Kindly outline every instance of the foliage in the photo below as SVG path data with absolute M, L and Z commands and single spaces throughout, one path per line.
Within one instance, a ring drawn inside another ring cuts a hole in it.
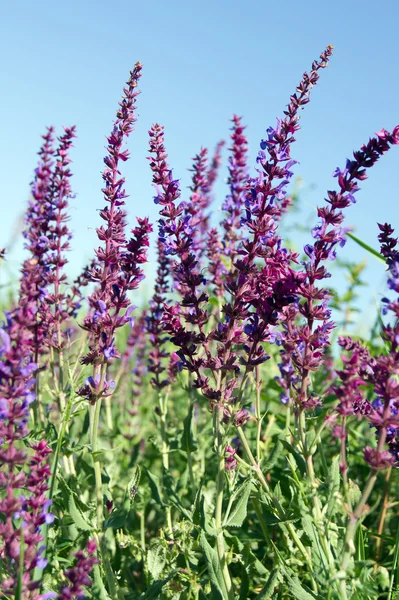
M 168 163 L 164 130 L 158 123 L 149 130 L 149 162 L 159 208 L 158 265 L 154 294 L 148 305 L 137 310 L 130 302 L 142 280 L 151 229 L 148 219 L 139 219 L 130 239 L 126 231 L 126 195 L 121 168 L 130 156 L 123 143 L 133 130 L 142 65 L 137 62 L 126 85 L 108 141 L 103 178 L 106 207 L 100 211 L 99 244 L 92 262 L 72 284 L 63 272 L 71 236 L 66 224 L 72 187 L 69 155 L 76 129 L 66 128 L 56 147 L 52 127 L 44 134 L 26 218 L 27 258 L 23 265 L 18 297 L 6 311 L 0 335 L 0 580 L 4 599 L 68 598 L 196 600 L 296 599 L 301 600 L 395 598 L 399 591 L 399 531 L 397 524 L 399 433 L 399 253 L 391 225 L 379 225 L 380 251 L 370 250 L 387 264 L 387 287 L 395 297 L 385 299 L 369 339 L 351 336 L 364 263 L 338 262 L 348 279 L 348 290 L 339 295 L 328 280 L 327 265 L 345 243 L 344 211 L 351 206 L 368 169 L 399 140 L 399 129 L 382 130 L 333 173 L 338 184 L 318 210 L 319 220 L 301 257 L 284 238 L 283 216 L 299 201 L 287 191 L 296 161 L 290 157 L 300 113 L 333 52 L 329 45 L 302 79 L 277 125 L 268 128 L 252 173 L 247 163 L 247 142 L 241 118 L 233 116 L 226 197 L 220 227 L 211 226 L 212 190 L 220 166 L 223 141 L 218 144 L 211 160 L 203 147 L 194 158 L 190 190 L 186 195 Z M 84 295 L 88 300 L 88 313 L 83 312 Z

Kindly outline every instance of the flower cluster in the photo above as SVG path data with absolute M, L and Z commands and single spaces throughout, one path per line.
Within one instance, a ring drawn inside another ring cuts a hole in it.
M 49 127 L 47 133 L 43 137 L 44 142 L 39 152 L 39 164 L 35 171 L 35 176 L 31 186 L 31 197 L 25 219 L 25 228 L 24 235 L 26 242 L 25 246 L 29 253 L 29 257 L 23 262 L 19 296 L 19 305 L 25 307 L 25 312 L 31 315 L 30 322 L 25 322 L 25 326 L 30 328 L 33 335 L 34 353 L 36 361 L 39 355 L 45 352 L 47 333 L 46 318 L 43 309 L 47 290 L 49 270 L 48 262 L 49 240 L 49 231 L 51 215 L 51 187 L 53 174 L 52 172 L 54 152 L 54 129 Z
M 348 159 L 344 171 L 337 169 L 334 173 L 339 185 L 339 191 L 328 191 L 327 205 L 317 209 L 320 222 L 312 231 L 315 241 L 313 245 L 307 244 L 304 249 L 307 259 L 303 264 L 305 276 L 298 287 L 298 292 L 304 301 L 297 305 L 297 310 L 286 313 L 284 344 L 300 374 L 300 384 L 297 391 L 298 404 L 305 408 L 308 404 L 307 390 L 309 385 L 309 372 L 318 370 L 324 362 L 324 349 L 328 343 L 334 325 L 330 318 L 331 312 L 328 306 L 328 290 L 318 286 L 319 281 L 330 276 L 322 262 L 335 259 L 336 253 L 336 246 L 345 244 L 345 230 L 342 226 L 344 218 L 342 210 L 351 205 L 355 200 L 354 194 L 360 189 L 357 182 L 367 179 L 366 170 L 374 165 L 382 155 L 386 153 L 391 146 L 399 143 L 399 129 L 397 126 L 392 133 L 382 130 L 358 151 L 354 153 L 353 161 Z M 296 321 L 298 315 L 304 316 L 305 324 L 300 326 Z M 315 327 L 316 321 L 321 323 Z
M 14 310 L 13 314 L 7 316 L 7 322 L 0 332 L 1 343 L 0 352 L 0 461 L 2 467 L 0 474 L 0 487 L 4 489 L 4 494 L 0 502 L 0 511 L 4 516 L 4 520 L 0 524 L 0 554 L 4 565 L 2 586 L 3 592 L 14 594 L 18 582 L 19 558 L 23 543 L 23 571 L 20 575 L 24 592 L 27 598 L 38 598 L 38 583 L 32 580 L 34 568 L 44 568 L 46 563 L 42 556 L 44 545 L 40 546 L 43 536 L 40 528 L 43 524 L 52 522 L 53 516 L 48 511 L 50 503 L 46 497 L 50 475 L 50 469 L 46 459 L 51 452 L 45 440 L 30 445 L 31 454 L 27 452 L 22 442 L 29 432 L 28 425 L 30 407 L 35 401 L 35 374 L 38 366 L 31 360 L 36 347 L 31 325 L 35 317 L 28 306 L 22 305 Z
M 72 194 L 70 180 L 71 176 L 69 152 L 75 137 L 75 127 L 65 128 L 65 132 L 59 139 L 59 145 L 55 153 L 55 166 L 51 181 L 50 196 L 48 239 L 48 250 L 47 267 L 49 271 L 47 280 L 49 288 L 45 297 L 46 309 L 42 318 L 48 320 L 48 343 L 57 350 L 61 350 L 66 342 L 62 339 L 65 333 L 62 328 L 63 323 L 67 322 L 70 316 L 76 312 L 79 302 L 73 302 L 71 296 L 66 293 L 65 286 L 67 279 L 63 269 L 67 261 L 65 254 L 70 248 L 69 242 L 72 237 L 67 225 L 69 217 L 67 212 L 68 201 Z
M 95 565 L 99 563 L 99 561 L 96 556 L 97 552 L 97 545 L 94 540 L 90 540 L 86 546 L 86 552 L 80 550 L 75 554 L 76 564 L 64 572 L 64 576 L 68 580 L 68 584 L 63 587 L 62 588 L 58 596 L 59 600 L 71 600 L 76 599 L 80 600 L 85 598 L 85 588 L 91 586 L 92 582 L 89 576 Z
M 115 331 L 126 323 L 130 322 L 132 309 L 127 295 L 128 291 L 136 289 L 144 276 L 141 265 L 147 261 L 146 248 L 149 244 L 149 234 L 152 229 L 147 218 L 137 219 L 138 225 L 132 230 L 133 237 L 128 241 L 125 236 L 126 213 L 122 208 L 128 195 L 123 187 L 125 180 L 120 174 L 119 165 L 129 159 L 129 151 L 123 148 L 124 139 L 134 130 L 136 99 L 138 95 L 137 86 L 141 73 L 142 65 L 138 62 L 130 74 L 111 134 L 108 138 L 107 155 L 104 159 L 105 169 L 102 176 L 106 186 L 102 190 L 108 205 L 100 211 L 100 215 L 107 225 L 97 228 L 98 239 L 105 244 L 96 250 L 96 262 L 89 274 L 90 280 L 96 284 L 96 288 L 89 298 L 91 312 L 84 320 L 83 327 L 89 332 L 90 344 L 89 353 L 81 360 L 86 364 L 93 364 L 97 366 L 119 355 L 115 345 Z M 124 308 L 126 313 L 120 314 Z

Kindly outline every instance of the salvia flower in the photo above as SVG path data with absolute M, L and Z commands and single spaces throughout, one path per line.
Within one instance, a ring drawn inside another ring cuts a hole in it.
M 112 131 L 108 138 L 107 154 L 104 159 L 105 169 L 102 176 L 106 186 L 102 189 L 107 206 L 99 212 L 106 225 L 97 229 L 98 238 L 104 244 L 96 250 L 96 265 L 90 272 L 90 279 L 97 285 L 94 291 L 89 297 L 91 312 L 84 320 L 83 327 L 89 332 L 90 346 L 88 354 L 82 359 L 82 363 L 98 365 L 120 355 L 115 345 L 115 331 L 131 320 L 130 313 L 125 313 L 131 305 L 127 295 L 128 291 L 136 289 L 144 277 L 142 266 L 147 260 L 146 248 L 149 244 L 149 234 L 152 228 L 147 219 L 137 219 L 138 225 L 132 230 L 133 237 L 128 241 L 125 236 L 126 213 L 122 208 L 128 195 L 123 187 L 125 182 L 120 173 L 120 164 L 129 158 L 129 151 L 123 148 L 125 138 L 134 130 L 135 114 L 138 81 L 141 75 L 142 64 L 137 63 L 131 72 Z
M 4 567 L 1 572 L 2 591 L 14 596 L 18 579 L 19 559 L 22 543 L 23 549 L 24 570 L 22 576 L 23 595 L 27 598 L 38 598 L 38 583 L 32 580 L 33 572 L 36 567 L 43 568 L 46 564 L 41 556 L 43 552 L 41 525 L 53 522 L 46 496 L 50 474 L 47 458 L 51 451 L 44 440 L 30 446 L 30 453 L 22 442 L 29 432 L 28 427 L 30 405 L 35 401 L 35 377 L 37 366 L 32 360 L 36 347 L 32 325 L 34 316 L 26 305 L 16 307 L 11 315 L 6 315 L 7 320 L 0 334 L 1 343 L 0 354 L 0 452 L 0 486 L 4 491 L 0 504 L 0 512 L 4 515 L 4 519 L 0 524 L 0 554 Z
M 49 271 L 48 259 L 50 239 L 50 222 L 52 215 L 51 197 L 52 173 L 54 154 L 54 130 L 50 126 L 46 134 L 42 136 L 44 141 L 39 153 L 39 164 L 35 171 L 35 176 L 31 186 L 31 197 L 25 218 L 25 225 L 24 236 L 26 241 L 25 247 L 30 254 L 23 264 L 19 295 L 19 305 L 25 307 L 25 312 L 33 315 L 29 323 L 25 321 L 25 326 L 30 328 L 33 335 L 34 353 L 36 361 L 39 355 L 45 352 L 47 333 L 46 305 L 44 301 L 47 294 Z
M 87 543 L 85 551 L 80 550 L 75 554 L 76 564 L 64 572 L 64 575 L 67 580 L 67 585 L 62 587 L 58 596 L 59 600 L 82 600 L 86 597 L 85 588 L 90 587 L 92 584 L 90 574 L 94 567 L 99 561 L 96 556 L 97 552 L 97 546 L 95 540 L 91 540 Z

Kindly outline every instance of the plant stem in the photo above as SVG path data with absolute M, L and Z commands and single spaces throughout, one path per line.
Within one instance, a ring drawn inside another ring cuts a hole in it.
M 261 433 L 262 425 L 261 410 L 260 406 L 261 402 L 261 390 L 260 369 L 259 365 L 255 367 L 256 377 L 256 383 L 255 406 L 255 415 L 257 427 L 256 440 L 256 453 L 257 461 L 259 464 L 261 455 L 260 447 Z
M 276 508 L 278 516 L 282 519 L 284 518 L 285 514 L 284 510 L 279 501 L 272 493 L 269 485 L 253 455 L 242 427 L 237 427 L 237 431 L 248 458 L 252 465 L 259 481 L 261 485 Z M 313 568 L 311 559 L 294 528 L 291 522 L 280 525 L 285 529 L 286 528 L 289 534 L 301 553 L 310 570 L 312 581 L 315 591 L 318 589 L 312 573 Z
M 109 560 L 103 529 L 104 512 L 103 509 L 103 495 L 100 457 L 98 453 L 98 431 L 102 400 L 101 394 L 96 400 L 95 404 L 90 406 L 90 440 L 94 466 L 96 493 L 96 519 L 97 531 L 95 534 L 101 554 L 103 567 L 108 585 L 109 591 L 113 600 L 124 600 L 124 595 L 118 586 L 111 566 Z M 106 363 L 101 366 L 100 384 L 99 389 L 103 391 L 103 386 L 106 374 Z M 98 372 L 98 366 L 94 370 Z
M 161 448 L 163 472 L 163 486 L 165 490 L 165 480 L 169 470 L 169 454 L 170 450 L 168 440 L 166 425 L 166 421 L 168 409 L 168 392 L 163 398 L 160 389 L 158 392 L 158 402 L 160 411 L 161 433 L 161 437 L 162 443 Z M 172 518 L 171 507 L 168 503 L 166 506 L 166 521 L 170 536 L 173 532 L 173 525 Z
M 335 563 L 323 524 L 324 519 L 323 517 L 320 499 L 317 493 L 317 486 L 313 462 L 312 455 L 309 451 L 306 436 L 306 422 L 304 410 L 300 410 L 298 422 L 302 447 L 302 452 L 305 459 L 307 473 L 312 490 L 312 498 L 313 502 L 316 526 L 319 532 L 321 543 L 330 568 L 334 572 L 335 570 Z
M 340 590 L 343 600 L 347 599 L 346 581 L 347 577 L 347 572 L 351 557 L 355 551 L 354 539 L 360 519 L 366 504 L 371 494 L 377 479 L 378 472 L 378 468 L 371 467 L 370 474 L 365 486 L 361 497 L 354 511 L 350 516 L 346 531 L 344 546 L 344 550 L 340 567 L 342 578 L 340 581 Z M 387 434 L 387 430 L 386 425 L 380 429 L 377 449 L 377 453 L 381 453 L 385 445 Z M 390 396 L 386 396 L 384 402 L 383 419 L 383 423 L 387 423 L 390 411 Z
M 95 475 L 96 495 L 96 511 L 97 529 L 101 532 L 103 521 L 103 500 L 102 483 L 100 459 L 97 453 L 98 432 L 99 418 L 101 409 L 102 399 L 100 396 L 96 401 L 94 405 L 90 406 L 91 436 L 91 448 L 93 459 Z
M 216 487 L 215 523 L 217 535 L 216 539 L 217 549 L 220 564 L 229 599 L 234 600 L 234 593 L 231 579 L 226 559 L 225 547 L 223 529 L 223 499 L 225 471 L 225 466 L 223 436 L 221 429 L 221 425 L 223 417 L 223 406 L 219 404 L 214 407 L 214 428 L 215 442 L 218 459 L 218 467 Z
M 382 545 L 383 540 L 381 536 L 383 532 L 386 518 L 389 508 L 389 495 L 391 480 L 392 471 L 392 467 L 388 469 L 385 478 L 385 484 L 384 489 L 383 504 L 377 532 L 379 536 L 376 540 L 376 563 L 378 563 L 381 557 Z
M 340 592 L 343 600 L 347 600 L 346 580 L 349 563 L 351 558 L 355 551 L 354 540 L 359 520 L 363 512 L 363 510 L 372 491 L 377 478 L 377 470 L 372 470 L 367 481 L 361 497 L 354 511 L 350 516 L 346 531 L 344 546 L 344 551 L 340 567 L 340 570 L 344 576 L 340 581 Z

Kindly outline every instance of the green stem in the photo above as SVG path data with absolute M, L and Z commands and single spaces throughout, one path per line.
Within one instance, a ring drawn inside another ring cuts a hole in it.
M 350 516 L 346 531 L 344 546 L 344 550 L 340 567 L 342 577 L 340 581 L 340 590 L 343 600 L 347 599 L 346 581 L 348 568 L 351 558 L 355 551 L 354 540 L 358 525 L 366 504 L 371 494 L 377 479 L 378 470 L 372 467 L 367 481 L 361 497 L 354 511 Z M 377 454 L 382 452 L 386 441 L 387 433 L 386 426 L 380 430 L 377 448 Z M 383 416 L 383 422 L 387 424 L 390 411 L 390 396 L 385 397 Z
M 317 486 L 313 462 L 312 454 L 309 452 L 306 435 L 306 422 L 304 410 L 300 410 L 298 422 L 302 448 L 302 453 L 305 459 L 307 475 L 310 482 L 312 493 L 311 495 L 313 502 L 316 526 L 319 532 L 321 543 L 330 568 L 334 573 L 335 567 L 335 563 L 323 524 L 324 520 L 321 506 L 320 499 L 317 493 Z
M 101 410 L 102 398 L 98 397 L 94 405 L 90 406 L 91 436 L 91 448 L 93 459 L 95 476 L 96 496 L 96 511 L 97 529 L 101 532 L 103 523 L 103 500 L 102 483 L 100 459 L 99 455 L 97 453 L 99 419 Z
M 340 592 L 343 600 L 347 600 L 347 592 L 346 585 L 347 571 L 351 558 L 355 551 L 354 539 L 357 529 L 358 523 L 368 499 L 370 496 L 377 478 L 377 470 L 372 470 L 367 481 L 361 497 L 354 511 L 350 516 L 346 531 L 344 546 L 344 551 L 340 567 L 343 577 L 340 581 Z
M 117 584 L 116 579 L 109 561 L 108 552 L 103 531 L 103 521 L 104 517 L 103 506 L 103 495 L 100 456 L 98 452 L 98 431 L 102 400 L 100 395 L 96 400 L 95 404 L 90 406 L 90 443 L 94 466 L 96 494 L 96 519 L 97 531 L 95 534 L 101 555 L 104 570 L 109 590 L 112 600 L 124 600 L 124 596 Z M 102 391 L 106 375 L 106 366 L 104 363 L 101 367 L 100 384 L 99 389 Z M 94 376 L 97 376 L 95 371 Z
M 237 427 L 237 431 L 246 453 L 249 460 L 252 465 L 258 479 L 261 485 L 275 506 L 278 516 L 283 520 L 285 516 L 285 512 L 278 499 L 272 493 L 269 485 L 253 455 L 243 430 L 241 427 Z M 292 523 L 282 523 L 281 528 L 286 529 L 302 555 L 305 561 L 309 566 L 312 579 L 312 584 L 315 590 L 317 590 L 317 585 L 314 579 L 312 572 L 313 569 L 311 559 L 294 528 Z
M 54 494 L 61 449 L 65 434 L 67 430 L 72 409 L 73 403 L 73 397 L 72 393 L 69 397 L 65 407 L 56 446 L 53 457 L 51 469 L 50 487 L 49 488 L 48 499 L 52 501 Z M 42 530 L 44 550 L 43 558 L 46 558 L 49 525 L 44 524 Z M 36 567 L 33 578 L 35 580 L 39 580 L 41 576 L 41 570 Z
M 218 459 L 218 467 L 216 487 L 215 523 L 217 535 L 216 539 L 217 551 L 229 600 L 234 600 L 234 593 L 231 579 L 226 559 L 226 557 L 223 528 L 223 499 L 225 471 L 225 466 L 223 436 L 221 430 L 221 426 L 223 415 L 223 406 L 217 405 L 214 410 L 214 429 L 215 441 Z
M 163 399 L 161 392 L 158 390 L 158 400 L 160 412 L 161 430 L 161 437 L 162 443 L 161 448 L 163 471 L 163 486 L 165 490 L 165 479 L 169 471 L 169 456 L 170 450 L 168 440 L 166 424 L 168 409 L 168 392 Z M 166 521 L 170 536 L 173 532 L 173 527 L 171 507 L 167 502 L 166 505 Z
M 113 429 L 112 404 L 111 406 L 111 396 L 107 396 L 105 399 L 106 419 L 106 423 L 109 430 L 112 431 Z
M 256 383 L 255 406 L 255 414 L 257 427 L 256 440 L 256 452 L 257 462 L 260 463 L 261 454 L 260 445 L 262 424 L 260 403 L 261 405 L 261 390 L 260 369 L 259 364 L 256 368 Z

